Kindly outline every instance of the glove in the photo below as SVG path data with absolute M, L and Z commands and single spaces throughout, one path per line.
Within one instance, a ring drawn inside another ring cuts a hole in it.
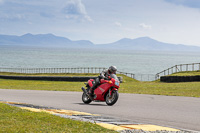
M 106 77 L 102 75 L 99 76 L 100 79 L 104 79 Z
M 108 78 L 106 77 L 103 78 L 106 80 L 108 80 Z

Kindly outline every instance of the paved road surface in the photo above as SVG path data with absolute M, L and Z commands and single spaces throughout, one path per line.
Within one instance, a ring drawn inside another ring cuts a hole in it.
M 108 106 L 104 103 L 93 102 L 88 105 L 82 103 L 81 97 L 82 93 L 78 92 L 51 91 L 46 91 L 24 90 L 14 90 L 0 89 L 0 100 L 5 101 L 15 102 L 19 102 L 37 105 L 44 106 L 77 111 L 81 111 L 96 114 L 100 114 L 106 116 L 110 116 L 127 120 L 137 123 L 150 124 L 172 127 L 180 129 L 187 129 L 191 130 L 200 131 L 200 98 L 185 97 L 165 96 L 154 95 L 132 94 L 121 94 L 117 102 L 114 106 Z

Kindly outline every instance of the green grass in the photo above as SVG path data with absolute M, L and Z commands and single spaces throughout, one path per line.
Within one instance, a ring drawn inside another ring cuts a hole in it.
M 127 93 L 144 94 L 162 95 L 175 96 L 181 96 L 196 97 L 200 97 L 200 82 L 189 82 L 171 83 L 167 83 L 158 81 L 142 82 L 141 82 L 125 76 L 125 77 L 122 78 L 125 80 L 125 83 L 122 83 L 119 92 L 123 93 Z
M 138 81 L 126 76 L 122 75 L 117 75 L 119 76 L 123 76 L 123 83 L 120 84 L 120 87 L 119 92 L 121 93 L 125 93 L 146 94 L 161 95 L 178 96 L 199 97 L 200 97 L 200 82 L 190 82 L 170 83 L 166 83 L 157 81 L 147 82 L 142 82 Z M 84 82 L 75 82 L 55 81 L 43 81 L 23 80 L 16 80 L 0 79 L 0 88 L 7 89 L 15 89 L 36 90 L 41 90 L 62 91 L 82 91 L 80 87 L 84 86 Z
M 85 122 L 75 121 L 68 119 L 62 118 L 45 113 L 38 113 L 20 109 L 15 107 L 9 106 L 5 104 L 0 103 L 0 132 L 12 132 L 46 132 L 51 133 L 58 132 L 62 133 L 67 132 L 67 133 L 76 132 L 103 132 L 115 132 L 103 128 L 97 125 Z M 117 76 L 123 76 L 123 81 L 119 90 L 120 93 L 124 93 L 147 94 L 160 95 L 179 96 L 200 97 L 200 82 L 192 82 L 170 83 L 166 83 L 158 81 L 146 82 L 142 82 L 138 81 L 126 76 L 122 75 Z M 40 90 L 63 91 L 81 91 L 81 87 L 84 86 L 84 82 L 76 82 L 54 81 L 17 80 L 0 79 L 0 88 L 7 89 L 15 89 L 36 90 Z M 48 76 L 69 76 L 69 74 L 43 74 L 45 75 L 37 74 L 33 74 L 31 75 Z M 0 75 L 14 75 L 11 73 L 0 73 Z M 85 76 L 85 74 L 79 74 L 75 75 L 73 74 L 70 76 Z M 188 73 L 178 73 L 178 75 L 188 75 Z M 190 74 L 199 74 L 199 72 L 195 72 Z M 15 75 L 23 75 L 25 74 L 13 74 Z M 87 76 L 97 76 L 92 74 Z
M 16 89 L 33 90 L 43 90 L 60 91 L 81 91 L 80 87 L 84 85 L 84 82 L 75 82 L 57 81 L 46 81 L 28 80 L 14 80 L 0 79 L 0 88 L 7 89 Z M 68 76 L 72 77 L 73 76 L 98 76 L 98 74 L 75 74 L 54 74 L 27 74 L 17 73 L 1 72 L 0 75 L 19 76 Z
M 200 75 L 200 71 L 183 71 L 185 72 L 180 72 L 169 75 L 171 76 L 195 76 Z
M 85 133 L 114 133 L 115 131 L 108 130 L 99 126 L 98 125 L 87 122 L 76 121 L 74 120 L 63 118 L 46 113 L 44 113 L 40 112 L 40 113 L 23 110 L 19 108 L 0 103 L 0 132 L 5 133 L 26 133 L 24 132 L 31 133 L 80 133 L 78 132 Z
M 121 87 L 119 92 L 126 93 L 144 94 L 162 95 L 175 96 L 181 96 L 196 97 L 200 97 L 200 82 L 194 82 L 176 83 L 164 83 L 160 82 L 156 81 L 158 82 L 131 82 L 128 84 L 121 84 Z
M 84 82 L 73 82 L 57 81 L 46 81 L 30 80 L 14 80 L 4 79 L 0 79 L 0 88 L 7 89 L 15 89 L 32 90 L 43 90 L 60 91 L 81 91 L 81 86 L 85 85 L 84 84 Z

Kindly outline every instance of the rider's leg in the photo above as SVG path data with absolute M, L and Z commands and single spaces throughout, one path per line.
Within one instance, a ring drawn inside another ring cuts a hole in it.
M 95 82 L 91 88 L 90 89 L 92 96 L 94 93 L 94 91 L 96 88 L 100 83 L 100 81 L 98 77 L 97 79 L 96 77 Z

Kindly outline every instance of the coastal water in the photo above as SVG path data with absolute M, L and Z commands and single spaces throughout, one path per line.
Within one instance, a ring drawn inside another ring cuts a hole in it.
M 120 71 L 133 73 L 138 74 L 155 74 L 168 68 L 178 64 L 200 63 L 200 52 L 179 52 L 143 51 L 138 51 L 122 50 L 124 51 L 116 50 L 110 50 L 112 49 L 104 50 L 78 49 L 56 48 L 42 48 L 34 47 L 0 46 L 0 68 L 54 68 L 89 67 L 104 67 L 108 68 L 111 65 L 115 65 Z

